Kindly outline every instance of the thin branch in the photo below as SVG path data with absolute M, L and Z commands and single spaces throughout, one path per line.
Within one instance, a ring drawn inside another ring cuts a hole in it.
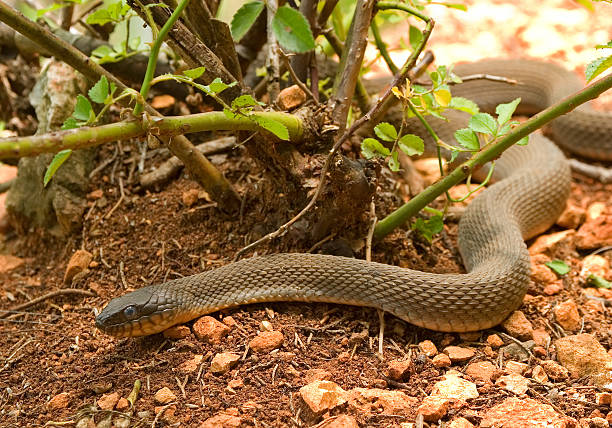
M 16 311 L 21 311 L 44 301 L 58 296 L 71 295 L 78 295 L 88 297 L 93 297 L 97 295 L 87 290 L 77 289 L 61 289 L 53 292 L 48 293 L 44 295 L 14 307 L 10 309 L 6 312 L 0 315 L 0 319 L 4 318 Z
M 280 91 L 280 65 L 279 56 L 276 48 L 277 44 L 276 37 L 274 33 L 272 24 L 273 18 L 276 13 L 278 6 L 277 0 L 269 0 L 266 2 L 267 8 L 267 42 L 268 52 L 266 64 L 268 77 L 269 76 L 267 88 L 270 104 L 275 103 Z
M 278 52 L 282 61 L 289 72 L 293 80 L 300 88 L 304 93 L 312 99 L 318 104 L 317 100 L 315 96 L 311 90 L 300 80 L 292 66 L 291 66 L 289 57 L 278 47 Z
M 391 58 L 387 49 L 387 45 L 382 39 L 379 29 L 375 19 L 373 19 L 370 25 L 375 42 L 377 48 L 392 74 L 396 74 L 399 70 Z

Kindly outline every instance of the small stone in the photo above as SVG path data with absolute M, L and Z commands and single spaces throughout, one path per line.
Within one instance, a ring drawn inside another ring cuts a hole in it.
M 552 360 L 543 360 L 540 364 L 544 370 L 548 377 L 554 381 L 561 381 L 565 380 L 569 377 L 569 373 L 568 369 L 562 366 L 556 362 Z
M 544 287 L 542 291 L 544 295 L 551 296 L 555 295 L 559 293 L 564 289 L 563 284 L 561 280 L 556 281 L 556 282 L 549 284 Z
M 293 85 L 282 90 L 278 95 L 277 102 L 280 108 L 287 111 L 291 110 L 303 104 L 307 100 L 306 95 L 302 89 L 297 85 Z
M 336 407 L 345 403 L 346 402 L 345 391 L 335 383 L 330 381 L 316 381 L 300 388 L 299 393 L 301 398 L 311 411 L 316 414 L 321 414 Z
M 228 387 L 232 388 L 233 389 L 238 389 L 243 387 L 244 385 L 244 383 L 242 379 L 238 378 L 237 379 L 233 379 L 229 382 L 228 383 Z
M 25 263 L 24 259 L 14 256 L 10 255 L 0 254 L 0 273 L 6 273 L 21 266 Z
M 594 249 L 612 245 L 612 215 L 602 215 L 592 220 L 587 220 L 580 228 L 576 234 L 575 238 L 576 246 L 580 249 Z
M 405 380 L 409 377 L 412 366 L 412 360 L 393 360 L 388 363 L 388 367 L 389 377 L 394 380 L 399 381 Z
M 186 361 L 182 363 L 178 366 L 178 370 L 183 373 L 193 373 L 197 371 L 203 359 L 203 355 L 195 355 L 193 358 Z
M 359 425 L 354 417 L 344 414 L 339 415 L 331 417 L 316 425 L 319 428 L 359 428 Z
M 547 357 L 547 352 L 545 348 L 540 346 L 534 346 L 534 347 L 532 350 L 533 354 L 538 358 L 542 358 Z
M 240 428 L 243 422 L 241 417 L 235 415 L 224 413 L 220 413 L 205 420 L 198 428 Z
M 333 379 L 331 373 L 325 370 L 316 368 L 314 369 L 310 369 L 306 371 L 305 375 L 305 379 L 306 383 L 311 383 L 315 381 L 329 380 Z
M 102 189 L 97 189 L 87 194 L 87 196 L 86 196 L 88 200 L 96 200 L 101 198 L 105 195 L 104 194 Z
M 502 348 L 500 348 L 500 352 L 504 355 L 504 358 L 516 360 L 523 361 L 527 360 L 530 356 L 526 350 L 530 348 L 530 346 L 526 346 L 527 343 L 535 343 L 532 341 L 527 341 L 521 346 L 517 343 L 511 343 L 507 345 Z
M 422 403 L 418 408 L 417 413 L 423 415 L 423 419 L 428 422 L 435 422 L 439 420 L 445 416 L 448 410 L 449 406 L 449 400 L 445 398 L 441 398 L 436 396 L 429 396 L 424 399 Z
M 441 368 L 449 367 L 453 364 L 447 354 L 439 354 L 435 356 L 434 356 L 432 360 L 432 362 L 436 367 Z
M 610 261 L 605 257 L 596 254 L 592 254 L 585 257 L 582 261 L 582 268 L 580 272 L 580 277 L 585 280 L 590 274 L 594 274 L 599 276 L 603 278 L 607 278 L 610 274 Z
M 573 237 L 576 232 L 575 230 L 567 230 L 547 235 L 542 235 L 538 237 L 535 241 L 529 248 L 529 254 L 532 255 L 540 254 L 553 249 L 557 245 L 563 242 L 569 242 Z
M 429 340 L 426 340 L 419 343 L 418 347 L 422 353 L 429 357 L 433 357 L 438 354 L 438 350 L 433 342 Z
M 586 214 L 584 209 L 574 204 L 568 203 L 567 207 L 560 216 L 556 223 L 560 226 L 566 229 L 577 229 L 581 225 L 585 218 Z
M 459 336 L 461 340 L 469 342 L 475 342 L 479 340 L 481 336 L 481 332 L 479 331 L 473 331 L 475 332 L 470 332 L 460 333 Z
M 93 258 L 92 254 L 85 250 L 77 250 L 72 256 L 69 261 L 65 272 L 64 279 L 64 284 L 71 284 L 76 275 L 81 273 L 88 269 L 89 264 Z
M 156 392 L 154 396 L 154 401 L 159 405 L 165 405 L 175 400 L 176 399 L 176 395 L 167 387 L 163 387 Z
M 486 382 L 491 382 L 497 371 L 497 368 L 489 361 L 480 361 L 471 363 L 467 367 L 465 373 L 469 376 L 474 379 L 479 380 Z
M 557 277 L 555 273 L 547 266 L 543 264 L 532 264 L 532 268 L 531 277 L 535 282 L 546 285 L 551 284 L 557 281 Z
M 537 382 L 540 383 L 544 383 L 548 382 L 549 379 L 547 374 L 543 368 L 542 366 L 538 365 L 533 368 L 531 378 Z
M 553 311 L 556 319 L 563 329 L 567 331 L 575 331 L 579 329 L 581 325 L 581 320 L 576 303 L 571 299 L 565 301 L 556 305 Z
M 172 107 L 175 103 L 176 101 L 174 97 L 170 95 L 166 94 L 161 94 L 163 95 L 158 95 L 154 97 L 151 101 L 151 106 L 156 109 L 164 109 Z
M 549 346 L 551 342 L 551 340 L 550 336 L 546 330 L 545 330 L 541 328 L 534 330 L 532 335 L 535 343 L 537 345 L 545 348 Z
M 225 352 L 223 353 L 219 353 L 214 356 L 210 366 L 210 371 L 215 374 L 222 374 L 226 373 L 237 364 L 241 357 L 237 354 L 229 352 Z
M 182 200 L 183 204 L 187 207 L 190 207 L 196 204 L 198 200 L 198 196 L 199 190 L 197 189 L 191 189 L 184 192 L 183 192 L 182 196 Z
M 530 321 L 526 317 L 523 312 L 519 311 L 514 311 L 501 325 L 507 332 L 510 335 L 520 340 L 527 340 L 532 339 L 533 331 L 533 327 Z
M 104 395 L 97 400 L 98 408 L 99 406 L 101 410 L 105 410 L 108 411 L 114 409 L 119 400 L 120 396 L 117 392 L 112 392 L 114 393 L 106 394 Z
M 190 336 L 190 328 L 182 324 L 177 326 L 173 326 L 163 331 L 163 337 L 170 339 L 183 339 Z
M 351 358 L 350 352 L 344 351 L 339 354 L 338 353 L 337 359 L 338 361 L 343 363 L 348 362 Z
M 232 316 L 227 316 L 222 319 L 222 322 L 229 327 L 233 327 L 239 324 L 238 323 Z
M 70 396 L 68 392 L 64 392 L 53 396 L 47 404 L 47 409 L 50 411 L 59 410 L 67 408 L 70 402 Z
M 359 413 L 370 413 L 374 410 L 377 413 L 391 414 L 405 416 L 414 414 L 414 408 L 417 407 L 418 400 L 400 391 L 392 391 L 376 388 L 354 388 L 347 393 L 347 398 L 350 408 Z
M 205 316 L 198 319 L 193 326 L 193 331 L 198 339 L 213 344 L 217 344 L 221 343 L 222 339 L 229 334 L 230 328 L 213 317 Z
M 266 353 L 278 348 L 282 345 L 284 341 L 284 337 L 281 331 L 266 331 L 261 333 L 260 333 L 253 339 L 249 343 L 249 347 L 255 352 L 262 353 Z
M 540 403 L 532 399 L 528 398 L 519 399 L 515 397 L 511 397 L 487 411 L 484 416 L 479 427 L 486 428 L 532 428 L 541 427 L 568 428 L 576 425 L 571 425 L 572 420 L 564 417 L 556 413 L 552 406 Z
M 575 377 L 591 376 L 594 383 L 597 385 L 612 389 L 612 358 L 601 344 L 591 334 L 579 334 L 564 337 L 555 341 L 554 345 L 557 352 L 557 359 Z
M 495 383 L 497 385 L 507 390 L 519 395 L 526 393 L 529 387 L 529 380 L 524 377 L 520 375 L 515 373 L 511 373 L 510 375 L 501 376 Z
M 261 329 L 264 331 L 273 331 L 274 329 L 273 324 L 266 320 L 263 320 L 261 323 Z
M 606 212 L 607 206 L 605 203 L 601 202 L 594 202 L 587 207 L 586 212 L 586 217 L 587 221 L 591 221 L 596 219 L 603 215 Z
M 473 383 L 460 377 L 460 373 L 452 370 L 442 378 L 442 380 L 435 383 L 430 395 L 455 400 L 462 400 L 464 401 L 469 399 L 476 398 L 479 396 L 476 385 Z
M 507 371 L 517 374 L 522 375 L 526 372 L 529 367 L 529 365 L 524 363 L 514 361 L 510 360 L 511 361 L 507 361 L 505 367 Z
M 462 417 L 458 417 L 460 418 L 453 419 L 447 426 L 446 424 L 446 428 L 474 428 L 474 425 L 466 419 Z
M 449 356 L 451 362 L 455 363 L 460 362 L 464 362 L 469 360 L 475 356 L 475 351 L 470 348 L 461 347 L 457 346 L 448 346 L 442 351 Z
M 608 392 L 604 392 L 602 393 L 596 393 L 596 398 L 595 400 L 597 405 L 611 405 L 612 403 L 612 394 Z
M 589 418 L 589 428 L 609 428 L 609 422 L 605 419 L 601 417 L 591 417 L 593 418 Z
M 492 334 L 487 337 L 486 341 L 488 345 L 495 349 L 499 348 L 504 345 L 504 343 L 502 339 L 496 334 Z
M 117 411 L 124 411 L 128 409 L 129 409 L 130 404 L 129 404 L 128 400 L 123 397 L 121 397 L 118 401 L 115 407 Z

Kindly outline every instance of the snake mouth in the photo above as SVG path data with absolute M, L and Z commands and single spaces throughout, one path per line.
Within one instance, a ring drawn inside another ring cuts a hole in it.
M 111 314 L 110 317 L 105 313 L 106 309 L 96 317 L 95 323 L 97 328 L 104 333 L 119 338 L 144 336 L 159 333 L 174 325 L 179 323 L 183 320 L 179 315 L 179 311 L 174 308 L 161 311 L 127 321 L 119 322 L 113 320 L 115 314 Z

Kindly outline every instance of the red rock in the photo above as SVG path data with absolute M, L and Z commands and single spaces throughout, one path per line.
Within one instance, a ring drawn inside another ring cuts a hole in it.
M 10 255 L 0 254 L 0 273 L 6 273 L 24 264 L 26 260 Z
M 532 336 L 534 341 L 536 345 L 546 348 L 550 345 L 551 341 L 550 335 L 544 329 L 540 328 L 534 330 Z
M 563 284 L 561 280 L 558 280 L 553 283 L 546 285 L 542 291 L 544 295 L 551 296 L 555 295 L 559 293 L 564 289 Z
M 443 418 L 446 414 L 448 410 L 449 406 L 449 399 L 442 398 L 434 396 L 428 396 L 423 400 L 422 404 L 418 407 L 417 413 L 423 415 L 423 419 L 428 422 L 435 422 Z
M 199 190 L 197 189 L 191 189 L 184 192 L 183 192 L 182 196 L 182 200 L 183 204 L 187 207 L 191 207 L 197 203 L 198 199 Z
M 568 243 L 572 240 L 573 236 L 576 232 L 575 230 L 567 230 L 547 235 L 542 235 L 536 239 L 534 243 L 529 247 L 529 254 L 533 256 L 534 255 L 546 252 L 551 250 L 558 245 L 562 243 Z
M 359 425 L 354 417 L 347 415 L 344 414 L 340 415 L 331 417 L 318 424 L 317 423 L 317 428 L 359 428 Z
M 521 399 L 513 397 L 507 399 L 498 405 L 486 412 L 480 426 L 483 428 L 539 428 L 543 427 L 552 428 L 568 428 L 572 427 L 572 419 L 563 417 L 555 412 L 552 406 L 547 404 L 543 404 L 529 398 Z
M 594 274 L 599 276 L 603 278 L 609 278 L 611 274 L 610 262 L 607 258 L 600 255 L 591 254 L 585 257 L 582 261 L 582 268 L 580 272 L 580 277 L 585 280 L 590 274 Z
M 121 397 L 118 401 L 115 407 L 117 411 L 124 411 L 128 409 L 129 409 L 130 405 L 127 399 Z
M 249 346 L 254 352 L 263 353 L 267 353 L 273 350 L 278 348 L 282 345 L 284 341 L 284 337 L 281 331 L 266 331 L 260 333 L 253 339 L 249 342 Z
M 532 264 L 532 268 L 531 277 L 534 281 L 545 285 L 553 283 L 557 281 L 557 277 L 555 273 L 547 266 L 543 264 Z
M 229 352 L 225 352 L 216 354 L 211 362 L 210 371 L 215 374 L 223 374 L 227 372 L 238 363 L 241 357 L 237 354 Z
M 190 328 L 182 324 L 177 326 L 174 326 L 169 328 L 163 332 L 163 337 L 170 339 L 182 339 L 190 336 Z
M 581 225 L 584 220 L 586 216 L 585 210 L 578 206 L 568 203 L 566 208 L 559 218 L 556 223 L 560 226 L 566 229 L 577 229 Z
M 418 402 L 416 398 L 410 396 L 400 391 L 390 391 L 382 389 L 374 388 L 369 389 L 365 388 L 355 388 L 347 392 L 347 398 L 349 406 L 357 412 L 370 413 L 382 413 L 406 416 L 412 414 Z
M 183 373 L 193 373 L 197 371 L 203 359 L 203 355 L 193 355 L 195 356 L 191 359 L 187 360 L 179 365 L 177 370 Z
M 543 360 L 540 364 L 549 378 L 550 378 L 554 381 L 561 381 L 565 380 L 569 377 L 569 373 L 568 369 L 567 369 L 556 362 L 552 360 Z
M 104 194 L 102 189 L 97 189 L 87 194 L 87 199 L 90 200 L 96 200 L 101 198 L 105 195 Z
M 112 392 L 114 393 L 106 394 L 104 395 L 97 400 L 98 407 L 103 410 L 110 410 L 114 409 L 119 400 L 120 396 L 117 392 Z
M 346 392 L 339 386 L 335 383 L 330 381 L 316 381 L 300 388 L 299 393 L 303 401 L 314 414 L 321 414 L 338 406 L 344 404 L 346 400 L 345 396 Z
M 594 249 L 612 245 L 612 215 L 602 215 L 592 220 L 589 220 L 581 226 L 577 233 L 575 238 L 576 246 L 581 249 Z
M 435 356 L 434 356 L 432 360 L 433 364 L 437 367 L 440 368 L 449 367 L 453 364 L 447 354 L 439 354 Z
M 475 352 L 473 349 L 464 347 L 454 346 L 448 346 L 442 351 L 450 357 L 451 362 L 455 363 L 460 362 L 464 362 L 469 360 L 475 356 Z
M 491 346 L 491 348 L 496 349 L 504 345 L 504 343 L 502 339 L 496 334 L 492 334 L 487 337 L 486 341 L 489 346 Z
M 439 381 L 435 383 L 430 395 L 454 400 L 460 400 L 464 401 L 470 399 L 477 398 L 479 395 L 476 385 L 473 383 L 460 377 L 460 373 L 453 370 L 451 370 Z
M 167 387 L 163 387 L 156 392 L 154 396 L 154 401 L 159 405 L 165 405 L 175 400 L 176 400 L 176 395 Z
M 207 419 L 200 424 L 199 428 L 238 428 L 242 427 L 242 418 L 238 416 L 225 413 L 221 413 Z
M 47 404 L 47 409 L 50 411 L 59 410 L 67 408 L 70 402 L 70 395 L 67 391 L 53 396 Z
M 394 380 L 399 381 L 405 380 L 409 377 L 412 366 L 412 360 L 393 360 L 388 363 L 388 367 L 389 377 Z
M 93 258 L 92 254 L 85 250 L 77 250 L 72 256 L 69 261 L 65 272 L 64 279 L 64 284 L 70 284 L 76 275 L 86 270 Z
M 278 95 L 277 102 L 280 108 L 287 111 L 295 108 L 303 104 L 306 100 L 306 95 L 302 89 L 297 85 L 293 85 L 282 90 Z
M 604 392 L 602 393 L 596 393 L 596 400 L 595 400 L 597 405 L 611 405 L 612 403 L 612 394 L 608 392 Z
M 435 345 L 432 341 L 428 340 L 426 340 L 419 343 L 418 347 L 422 353 L 423 353 L 429 357 L 433 357 L 437 355 L 438 351 Z
M 543 367 L 539 365 L 538 365 L 533 368 L 531 378 L 537 382 L 540 383 L 544 383 L 548 382 L 549 379 L 547 374 Z
M 239 324 L 238 323 L 232 316 L 227 316 L 222 319 L 222 322 L 229 327 L 233 327 Z
M 217 344 L 221 343 L 222 339 L 229 334 L 230 328 L 213 317 L 205 316 L 198 319 L 193 326 L 193 330 L 197 338 L 211 344 Z
M 467 367 L 465 373 L 469 376 L 474 379 L 479 380 L 486 382 L 491 382 L 497 371 L 497 368 L 489 361 L 471 362 Z
M 556 305 L 553 311 L 556 319 L 563 329 L 567 331 L 575 331 L 579 329 L 581 325 L 581 320 L 576 303 L 570 299 Z
M 305 374 L 305 379 L 306 383 L 311 383 L 315 381 L 329 380 L 333 379 L 331 373 L 325 370 L 321 369 L 315 369 L 317 368 L 313 369 L 309 369 Z
M 607 210 L 607 205 L 602 202 L 594 202 L 587 207 L 586 212 L 586 221 L 592 221 L 605 214 Z
M 174 106 L 174 105 L 176 101 L 174 97 L 170 95 L 166 94 L 162 94 L 164 95 L 159 95 L 154 97 L 151 102 L 151 106 L 156 109 L 163 109 L 168 108 Z
M 524 363 L 514 361 L 510 360 L 511 361 L 507 361 L 505 367 L 508 372 L 515 373 L 521 375 L 522 375 L 526 372 L 529 367 L 529 365 Z
M 533 333 L 533 327 L 530 321 L 526 317 L 523 312 L 519 311 L 514 311 L 501 325 L 508 333 L 510 335 L 520 340 L 528 340 L 532 339 Z
M 567 336 L 559 339 L 554 342 L 558 360 L 574 377 L 581 377 L 589 375 L 605 375 L 610 372 L 612 365 L 612 358 L 601 344 L 591 334 L 577 334 L 579 335 Z
M 460 418 L 453 419 L 447 426 L 446 424 L 446 428 L 474 428 L 474 425 L 466 419 L 462 417 L 458 417 Z
M 232 388 L 233 389 L 238 389 L 243 387 L 244 385 L 244 383 L 242 379 L 236 378 L 237 379 L 233 379 L 229 382 L 228 383 L 228 387 Z
M 515 373 L 511 373 L 510 375 L 501 376 L 495 383 L 497 385 L 507 390 L 519 395 L 526 393 L 529 387 L 529 380 L 524 377 L 520 375 Z
M 472 331 L 474 332 L 469 332 L 459 333 L 459 336 L 461 340 L 468 342 L 475 342 L 479 340 L 481 336 L 481 332 L 479 331 Z

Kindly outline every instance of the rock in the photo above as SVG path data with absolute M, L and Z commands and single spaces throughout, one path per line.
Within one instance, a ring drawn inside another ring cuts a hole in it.
M 375 388 L 370 389 L 364 388 L 354 388 L 348 392 L 347 399 L 350 407 L 358 412 L 377 413 L 381 413 L 408 416 L 414 412 L 414 408 L 418 405 L 418 400 L 400 391 L 391 391 Z
M 199 425 L 199 428 L 240 428 L 243 422 L 241 417 L 234 415 L 225 413 L 221 413 L 207 419 Z
M 505 358 L 515 360 L 524 361 L 528 359 L 529 355 L 525 348 L 528 349 L 532 348 L 535 343 L 532 341 L 528 341 L 523 343 L 523 347 L 516 343 L 510 343 L 499 350 L 502 352 Z
M 446 424 L 446 428 L 474 428 L 474 425 L 466 419 L 462 417 L 458 417 L 460 418 L 453 419 L 447 426 Z
M 412 366 L 412 360 L 393 360 L 388 363 L 388 367 L 389 377 L 394 380 L 399 381 L 405 380 L 409 377 Z
M 255 352 L 262 353 L 266 353 L 278 348 L 282 345 L 284 341 L 284 337 L 281 331 L 266 331 L 260 333 L 253 339 L 249 343 L 249 347 Z
M 433 364 L 437 367 L 440 368 L 449 367 L 453 364 L 447 354 L 439 354 L 435 356 L 434 356 L 432 360 Z
M 104 395 L 97 400 L 98 408 L 99 406 L 101 410 L 106 410 L 108 411 L 114 409 L 119 400 L 120 396 L 117 392 L 112 392 L 114 393 L 106 394 Z
M 274 329 L 272 323 L 266 320 L 263 320 L 260 325 L 262 331 L 273 331 Z
M 237 354 L 229 352 L 225 352 L 216 354 L 211 362 L 210 371 L 215 374 L 223 374 L 228 372 L 231 368 L 235 366 L 240 359 L 240 356 Z
M 47 409 L 50 411 L 59 410 L 67 408 L 70 402 L 70 395 L 68 392 L 64 392 L 58 394 L 51 398 L 47 404 Z
M 184 192 L 183 191 L 182 197 L 182 201 L 183 203 L 186 207 L 190 207 L 196 204 L 198 200 L 199 189 L 191 189 Z
M 427 356 L 429 357 L 433 357 L 438 354 L 438 350 L 433 342 L 429 340 L 421 341 L 418 345 L 419 350 Z
M 603 392 L 605 393 L 596 393 L 596 397 L 595 401 L 597 405 L 611 405 L 612 403 L 612 394 L 608 392 Z
M 467 367 L 465 373 L 472 378 L 486 382 L 491 382 L 493 378 L 497 371 L 497 368 L 489 361 L 471 362 Z
M 151 102 L 151 106 L 156 109 L 158 110 L 173 107 L 176 101 L 174 97 L 170 95 L 164 94 L 162 95 L 158 95 L 153 98 Z
M 342 363 L 348 362 L 351 358 L 351 354 L 349 352 L 345 351 L 340 353 L 339 353 L 337 357 L 337 360 Z
M 333 378 L 332 377 L 331 373 L 325 370 L 321 369 L 309 369 L 305 374 L 305 379 L 306 383 L 311 383 L 315 381 L 327 380 L 331 380 Z
M 546 252 L 551 250 L 558 245 L 562 243 L 569 242 L 572 240 L 573 236 L 576 232 L 575 230 L 567 230 L 547 235 L 542 235 L 538 237 L 535 241 L 529 248 L 529 254 L 534 255 Z
M 607 258 L 600 255 L 593 254 L 585 257 L 582 261 L 582 268 L 580 272 L 580 276 L 583 280 L 587 278 L 590 274 L 594 274 L 604 278 L 610 277 L 610 262 Z
M 486 412 L 480 424 L 482 428 L 567 428 L 574 426 L 571 419 L 563 417 L 556 413 L 552 406 L 547 404 L 543 404 L 529 398 L 522 399 L 511 397 Z
M 128 400 L 123 397 L 121 397 L 118 401 L 115 407 L 117 411 L 124 411 L 128 409 L 129 409 L 130 405 L 128 401 Z
M 230 328 L 235 326 L 239 324 L 238 323 L 233 316 L 227 316 L 222 319 L 222 322 Z
M 594 202 L 587 207 L 586 212 L 586 219 L 587 221 L 591 221 L 596 219 L 601 216 L 606 212 L 607 206 L 605 203 L 601 202 Z
M 501 325 L 507 332 L 510 335 L 520 340 L 527 340 L 532 339 L 533 331 L 533 327 L 530 321 L 526 317 L 523 312 L 519 311 L 514 311 Z
M 71 284 L 75 276 L 88 269 L 89 265 L 93 258 L 92 254 L 85 250 L 77 250 L 71 257 L 69 261 L 65 272 L 64 279 L 64 284 Z
M 243 387 L 244 385 L 244 383 L 242 379 L 238 378 L 234 379 L 233 379 L 228 382 L 228 387 L 232 388 L 233 389 L 238 389 Z
M 422 403 L 418 408 L 417 413 L 423 415 L 423 419 L 428 422 L 435 422 L 443 418 L 446 414 L 448 410 L 449 406 L 449 400 L 435 396 L 429 396 L 424 399 Z
M 575 331 L 579 329 L 581 325 L 581 320 L 576 303 L 571 299 L 565 301 L 556 305 L 553 311 L 556 319 L 563 329 L 567 331 Z
M 22 266 L 25 262 L 25 260 L 15 256 L 4 254 L 0 254 L 0 273 L 7 273 L 16 268 Z
M 491 348 L 495 349 L 499 348 L 504 345 L 504 343 L 502 339 L 496 334 L 492 334 L 487 337 L 486 341 L 489 346 L 491 346 Z
M 535 282 L 540 283 L 546 285 L 554 283 L 557 281 L 557 277 L 555 273 L 547 266 L 543 264 L 532 264 L 532 268 L 531 277 Z
M 197 338 L 211 344 L 217 344 L 221 343 L 222 339 L 229 334 L 230 330 L 228 326 L 214 318 L 209 316 L 205 316 L 198 319 L 193 326 L 193 330 Z
M 359 425 L 354 417 L 348 415 L 342 414 L 343 415 L 333 416 L 316 425 L 319 428 L 359 428 Z
M 163 387 L 156 392 L 154 396 L 154 401 L 159 405 L 165 405 L 175 400 L 176 399 L 176 395 L 167 387 Z
M 539 383 L 544 383 L 548 382 L 549 379 L 547 374 L 543 367 L 539 365 L 538 365 L 533 368 L 531 376 L 532 379 Z
M 448 355 L 452 363 L 464 362 L 469 360 L 475 356 L 475 351 L 470 348 L 461 347 L 457 346 L 448 346 L 442 351 L 447 355 Z
M 510 360 L 511 361 L 507 361 L 505 367 L 508 372 L 515 373 L 521 375 L 522 375 L 526 372 L 529 367 L 529 365 L 524 363 L 514 361 Z
M 552 360 L 543 360 L 540 364 L 544 370 L 547 376 L 554 381 L 561 381 L 565 380 L 569 377 L 569 373 L 568 369 L 567 369 L 556 362 Z
M 591 376 L 593 382 L 597 385 L 608 389 L 612 389 L 612 358 L 601 344 L 591 334 L 580 334 L 564 337 L 555 341 L 554 345 L 557 352 L 557 359 L 575 377 Z
M 533 339 L 536 345 L 546 348 L 550 345 L 551 341 L 550 335 L 544 329 L 540 328 L 539 329 L 535 329 L 533 332 Z
M 177 409 L 176 405 L 171 405 L 169 406 L 156 406 L 154 409 L 156 415 L 158 415 L 160 421 L 167 425 L 175 425 L 178 421 L 178 420 L 175 414 Z
M 510 375 L 501 376 L 495 383 L 497 385 L 507 390 L 519 395 L 526 393 L 529 387 L 529 380 L 524 377 L 520 375 L 515 373 L 511 373 Z
M 297 85 L 293 85 L 282 90 L 279 94 L 277 100 L 279 107 L 283 110 L 288 111 L 300 106 L 307 100 L 306 95 L 302 89 Z
M 563 284 L 561 280 L 557 280 L 556 282 L 546 285 L 542 291 L 544 295 L 551 296 L 555 295 L 561 292 L 564 288 Z
M 300 388 L 299 392 L 300 396 L 311 412 L 315 414 L 319 415 L 338 406 L 343 404 L 347 401 L 345 397 L 346 393 L 342 388 L 332 381 L 316 381 Z
M 588 419 L 589 423 L 589 428 L 609 428 L 609 422 L 605 419 L 601 417 L 593 417 Z
M 193 355 L 195 356 L 191 359 L 187 360 L 178 366 L 178 370 L 183 373 L 193 373 L 197 371 L 203 359 L 203 355 Z
M 577 233 L 575 238 L 576 246 L 580 249 L 594 249 L 612 245 L 612 215 L 602 215 L 592 220 L 587 220 L 580 228 Z
M 475 342 L 479 340 L 481 336 L 481 332 L 479 331 L 472 331 L 474 332 L 469 332 L 459 333 L 459 336 L 461 340 L 468 342 Z
M 451 370 L 439 381 L 435 383 L 430 396 L 437 396 L 437 397 L 464 401 L 469 399 L 476 398 L 479 396 L 476 385 L 473 383 L 460 377 L 460 373 L 453 370 Z
M 574 204 L 568 203 L 566 208 L 557 220 L 556 224 L 566 229 L 577 229 L 581 225 L 585 218 L 586 214 L 584 209 Z
M 182 324 L 177 326 L 173 326 L 163 331 L 163 337 L 170 339 L 182 339 L 190 336 L 190 328 Z

